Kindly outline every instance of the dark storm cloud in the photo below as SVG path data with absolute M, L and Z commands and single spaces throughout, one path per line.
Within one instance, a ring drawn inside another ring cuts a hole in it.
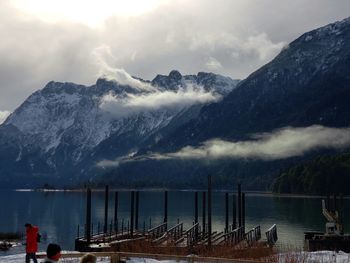
M 275 0 L 185 0 L 173 0 L 141 16 L 127 17 L 115 16 L 107 18 L 103 26 L 94 28 L 71 21 L 45 22 L 36 17 L 14 8 L 12 1 L 2 0 L 0 4 L 0 33 L 2 37 L 0 44 L 0 111 L 11 111 L 34 91 L 42 87 L 50 80 L 78 82 L 84 84 L 92 84 L 101 72 L 94 53 L 102 47 L 109 47 L 114 59 L 108 62 L 115 68 L 122 68 L 131 74 L 146 78 L 152 78 L 158 73 L 166 74 L 172 69 L 178 69 L 184 73 L 195 73 L 199 71 L 212 71 L 236 78 L 243 78 L 275 56 L 284 45 L 306 31 L 347 17 L 350 9 L 350 0 L 297 0 L 288 2 Z

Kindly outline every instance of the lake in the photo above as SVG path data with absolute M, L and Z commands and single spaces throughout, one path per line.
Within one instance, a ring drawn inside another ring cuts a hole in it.
M 74 240 L 77 234 L 77 225 L 83 226 L 85 221 L 86 194 L 82 192 L 46 192 L 1 190 L 0 195 L 1 204 L 0 209 L 0 232 L 9 232 L 24 231 L 24 223 L 29 222 L 39 226 L 41 232 L 46 239 L 39 245 L 43 251 L 49 242 L 55 242 L 61 245 L 64 250 L 74 250 Z M 273 224 L 277 224 L 279 244 L 284 246 L 303 247 L 303 232 L 312 230 L 323 231 L 325 220 L 321 212 L 321 199 L 304 197 L 278 197 L 266 194 L 246 193 L 246 230 L 260 224 L 263 233 Z M 169 226 L 174 225 L 179 217 L 186 227 L 191 225 L 194 219 L 194 192 L 188 191 L 169 191 L 168 198 L 169 203 L 168 214 Z M 152 218 L 152 227 L 163 221 L 163 192 L 157 191 L 140 191 L 139 223 L 142 228 L 144 220 L 149 226 L 149 219 Z M 223 192 L 213 192 L 213 230 L 223 231 L 225 219 L 225 205 Z M 103 225 L 104 215 L 104 192 L 99 191 L 92 194 L 92 221 L 96 230 L 98 221 Z M 125 222 L 130 218 L 130 193 L 120 191 L 119 196 L 119 219 L 124 218 Z M 350 211 L 350 200 L 345 198 L 344 204 L 345 215 L 344 219 L 345 231 L 350 232 L 350 212 L 346 214 L 346 211 Z M 109 205 L 109 222 L 114 218 L 114 194 L 111 190 Z M 5 253 L 17 253 L 24 251 L 24 246 L 19 246 Z M 199 194 L 199 219 L 201 223 L 201 194 Z M 230 199 L 230 222 L 232 221 L 231 208 L 232 204 Z M 6 254 L 1 252 L 0 256 Z M 81 234 L 83 230 L 81 226 Z

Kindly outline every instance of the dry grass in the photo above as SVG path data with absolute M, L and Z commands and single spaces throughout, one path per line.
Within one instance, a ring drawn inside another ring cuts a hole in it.
M 199 245 L 191 248 L 185 247 L 178 247 L 170 245 L 158 246 L 153 243 L 149 241 L 141 240 L 143 241 L 135 241 L 128 243 L 123 243 L 117 246 L 112 247 L 114 251 L 118 251 L 138 253 L 161 254 L 174 255 L 178 255 L 185 256 L 191 254 L 206 257 L 226 258 L 233 259 L 252 259 L 257 260 L 263 262 L 278 262 L 277 254 L 275 250 L 268 247 L 258 242 L 255 246 L 247 247 L 243 245 L 234 247 L 226 245 L 214 246 L 211 248 L 203 245 Z

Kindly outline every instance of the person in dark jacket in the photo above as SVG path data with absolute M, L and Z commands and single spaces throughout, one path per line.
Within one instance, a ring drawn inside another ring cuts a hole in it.
M 38 244 L 37 240 L 39 231 L 39 228 L 28 223 L 25 224 L 26 232 L 26 253 L 25 262 L 28 263 L 30 262 L 30 259 L 32 259 L 34 263 L 37 263 L 36 253 L 38 250 Z
M 47 256 L 43 262 L 44 263 L 54 263 L 58 262 L 61 256 L 61 248 L 60 246 L 56 244 L 50 243 L 47 248 L 46 252 Z
M 80 259 L 80 263 L 96 263 L 97 259 L 96 256 L 90 253 L 87 254 L 86 254 Z

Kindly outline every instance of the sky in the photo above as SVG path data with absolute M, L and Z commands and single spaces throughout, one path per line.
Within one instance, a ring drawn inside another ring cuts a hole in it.
M 305 32 L 349 16 L 350 0 L 295 0 L 291 1 L 271 0 L 100 0 L 96 1 L 74 0 L 0 0 L 0 86 L 0 122 L 33 92 L 44 87 L 51 80 L 92 85 L 103 72 L 101 68 L 101 56 L 108 65 L 145 79 L 152 79 L 158 74 L 167 74 L 174 68 L 185 74 L 195 74 L 200 71 L 209 71 L 236 78 L 242 79 L 275 57 L 286 44 Z

